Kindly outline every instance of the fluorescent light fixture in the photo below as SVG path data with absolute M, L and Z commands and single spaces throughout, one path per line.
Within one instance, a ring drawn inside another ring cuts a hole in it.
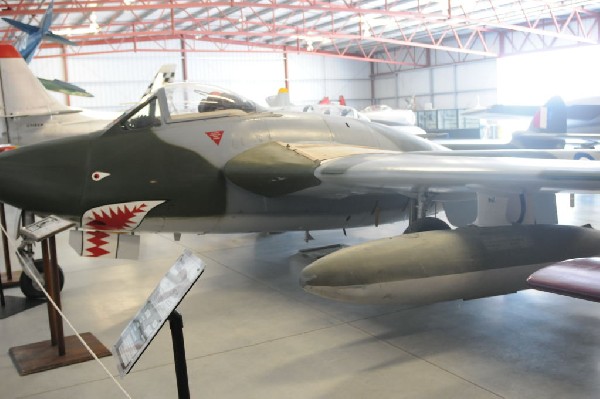
M 90 21 L 90 24 L 88 28 L 67 28 L 60 30 L 55 31 L 54 29 L 52 32 L 53 34 L 64 36 L 82 35 L 89 34 L 95 34 L 100 31 L 100 27 L 97 22 L 97 15 L 93 11 L 89 17 Z
M 380 16 L 369 14 L 364 15 L 360 15 L 352 17 L 351 20 L 356 23 L 367 24 L 372 27 L 382 26 L 385 27 L 390 27 L 396 24 L 394 19 L 389 17 L 384 16 Z

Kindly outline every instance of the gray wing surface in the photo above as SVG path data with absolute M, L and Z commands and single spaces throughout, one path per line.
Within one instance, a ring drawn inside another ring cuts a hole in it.
M 416 153 L 373 153 L 352 155 L 324 161 L 315 171 L 315 175 L 322 183 L 335 185 L 349 190 L 380 191 L 392 191 L 409 195 L 426 192 L 434 193 L 465 192 L 463 191 L 513 193 L 544 191 L 593 192 L 600 191 L 600 162 L 580 160 L 507 158 L 431 155 Z

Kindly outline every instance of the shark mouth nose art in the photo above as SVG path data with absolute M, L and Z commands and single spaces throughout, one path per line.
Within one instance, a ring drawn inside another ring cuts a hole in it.
M 138 227 L 150 210 L 166 201 L 135 201 L 124 203 L 110 204 L 90 209 L 83 214 L 81 227 L 85 229 L 111 231 L 131 231 Z

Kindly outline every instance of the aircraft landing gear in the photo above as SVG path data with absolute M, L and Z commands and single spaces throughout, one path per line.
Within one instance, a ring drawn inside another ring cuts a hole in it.
M 17 250 L 23 271 L 19 280 L 20 289 L 26 298 L 35 299 L 45 299 L 45 295 L 39 286 L 32 277 L 30 273 L 35 273 L 40 283 L 45 284 L 44 271 L 44 263 L 43 259 L 34 259 L 34 242 L 26 239 L 24 237 Z M 34 223 L 35 219 L 33 213 L 24 211 L 22 215 L 22 224 L 25 226 Z M 58 268 L 59 289 L 61 292 L 64 285 L 64 273 L 60 265 Z M 31 270 L 31 266 L 26 265 L 34 265 L 35 270 Z
M 30 277 L 26 273 L 22 273 L 19 282 L 21 291 L 27 298 L 34 299 L 44 299 L 45 297 L 42 291 L 36 282 Z M 33 263 L 41 278 L 40 282 L 44 283 L 44 263 L 42 259 L 35 259 Z M 59 277 L 59 285 L 61 292 L 64 285 L 64 274 L 62 268 L 58 267 Z
M 424 194 L 420 194 L 416 199 L 411 199 L 408 206 L 409 216 L 409 226 L 405 229 L 404 234 L 438 230 L 450 230 L 451 228 L 446 222 L 438 218 L 426 216 L 427 212 L 431 205 L 432 201 Z
M 425 217 L 416 220 L 409 224 L 409 225 L 405 230 L 403 234 L 407 234 L 421 232 L 439 230 L 451 230 L 450 226 L 442 220 L 434 217 Z

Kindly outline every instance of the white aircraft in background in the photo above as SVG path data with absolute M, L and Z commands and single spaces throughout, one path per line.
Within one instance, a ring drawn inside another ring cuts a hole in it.
M 361 112 L 367 116 L 371 121 L 390 126 L 396 126 L 400 125 L 409 126 L 414 126 L 416 123 L 416 117 L 414 111 L 407 109 L 393 109 L 387 105 L 372 105 L 363 109 Z
M 2 96 L 0 102 L 0 140 L 4 143 L 20 146 L 71 135 L 89 133 L 101 130 L 117 117 L 119 113 L 102 113 L 78 109 L 62 104 L 46 91 L 40 82 L 33 74 L 21 56 L 12 45 L 0 45 L 0 88 Z M 165 65 L 159 70 L 154 79 L 142 97 L 142 102 L 157 88 L 173 80 L 175 65 Z
M 295 105 L 291 103 L 289 96 L 289 91 L 285 88 L 280 88 L 277 95 L 267 97 L 266 101 L 271 110 L 294 112 L 301 112 L 318 113 L 324 115 L 348 117 L 349 118 L 370 121 L 367 117 L 354 108 L 346 105 L 344 98 L 341 95 L 339 103 L 332 103 L 328 97 L 324 97 L 318 104 L 300 105 Z
M 276 96 L 267 97 L 266 101 L 272 110 L 282 111 L 303 112 L 309 112 L 332 116 L 339 116 L 378 123 L 388 126 L 393 130 L 402 134 L 407 133 L 430 139 L 447 137 L 446 133 L 429 133 L 414 124 L 415 120 L 414 113 L 409 110 L 392 110 L 391 115 L 397 115 L 389 120 L 382 119 L 380 120 L 371 118 L 368 113 L 356 109 L 347 105 L 343 96 L 339 95 L 339 100 L 335 103 L 330 101 L 329 97 L 324 97 L 318 104 L 301 106 L 292 104 L 289 98 L 289 93 L 287 89 L 281 88 Z M 378 107 L 390 107 L 384 106 L 371 106 L 364 109 L 374 110 Z M 387 115 L 387 111 L 382 113 Z M 412 114 L 412 119 L 409 115 Z

